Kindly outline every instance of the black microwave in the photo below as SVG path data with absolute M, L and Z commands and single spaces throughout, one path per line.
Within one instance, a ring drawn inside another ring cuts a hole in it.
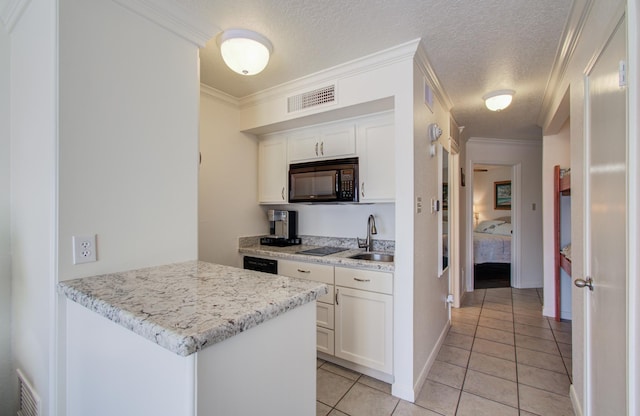
M 298 202 L 358 202 L 358 157 L 344 159 L 319 161 L 291 164 L 289 168 L 289 202 L 293 203 Z

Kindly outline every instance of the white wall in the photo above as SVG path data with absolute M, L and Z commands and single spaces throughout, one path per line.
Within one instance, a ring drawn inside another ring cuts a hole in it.
M 0 415 L 15 413 L 15 401 L 12 394 L 14 384 L 12 380 L 11 353 L 11 281 L 10 252 L 10 125 L 9 109 L 10 101 L 9 77 L 10 71 L 9 57 L 10 53 L 10 37 L 0 19 Z M 0 1 L 0 11 L 3 6 Z
M 554 166 L 558 165 L 563 169 L 570 167 L 570 124 L 568 119 L 557 134 L 545 136 L 543 140 L 543 168 L 542 175 L 543 197 L 543 208 L 544 280 L 544 304 L 543 315 L 555 317 L 555 278 L 554 243 L 555 239 L 554 234 Z M 561 306 L 563 318 L 571 318 L 570 304 L 569 300 L 565 299 Z M 565 207 L 563 213 L 568 215 L 563 216 L 561 223 L 566 228 L 569 224 L 570 216 Z M 561 294 L 570 294 L 571 286 L 569 281 L 569 287 L 561 287 Z M 566 276 L 562 276 L 561 283 L 571 279 Z
M 502 167 L 492 168 L 485 172 L 473 172 L 473 204 L 475 211 L 479 213 L 478 222 L 482 221 L 511 215 L 511 210 L 494 210 L 494 203 L 495 193 L 494 186 L 494 182 L 512 180 L 512 166 L 500 166 Z
M 467 142 L 467 171 L 472 172 L 474 163 L 512 165 L 516 166 L 515 172 L 519 172 L 519 180 L 515 175 L 512 179 L 512 221 L 515 229 L 520 231 L 519 245 L 516 239 L 515 249 L 512 253 L 512 258 L 519 276 L 519 287 L 523 288 L 542 287 L 543 282 L 542 253 L 542 174 L 541 170 L 542 162 L 542 141 L 504 140 L 472 138 Z M 474 190 L 475 174 L 467 182 L 467 209 L 471 210 L 472 197 Z M 467 277 L 472 263 L 467 258 Z M 467 236 L 471 231 L 472 227 L 468 223 Z M 516 186 L 520 181 L 520 187 Z
M 436 122 L 443 130 L 443 137 L 448 137 L 449 115 L 438 100 L 434 99 L 433 112 L 424 104 L 424 73 L 419 65 L 414 65 L 413 78 L 413 137 L 411 153 L 413 164 L 414 189 L 411 198 L 407 198 L 408 204 L 403 212 L 398 214 L 413 217 L 414 242 L 413 251 L 413 307 L 412 316 L 413 346 L 413 382 L 419 390 L 438 352 L 438 348 L 448 326 L 449 313 L 445 301 L 449 291 L 449 268 L 439 277 L 438 214 L 429 212 L 430 198 L 439 198 L 439 174 L 442 168 L 439 162 L 443 148 L 438 144 L 436 157 L 429 157 L 428 125 Z M 413 204 L 419 196 L 423 201 L 422 213 L 417 213 Z M 397 165 L 407 165 L 407 161 L 397 160 Z M 450 212 L 456 209 L 451 205 Z M 450 181 L 450 190 L 454 186 Z
M 55 3 L 45 0 L 32 0 L 11 33 L 11 185 L 12 320 L 12 357 L 15 367 L 21 368 L 41 397 L 43 414 L 53 414 L 55 390 L 51 358 L 55 352 L 55 310 L 54 295 L 56 276 L 55 204 L 56 196 L 56 92 L 55 87 L 56 65 L 55 49 L 56 19 Z
M 59 193 L 60 209 L 59 240 L 60 280 L 76 277 L 197 258 L 197 209 L 199 72 L 196 46 L 121 7 L 114 2 L 95 0 L 60 0 L 60 149 Z M 98 262 L 73 266 L 71 238 L 74 234 L 98 234 Z
M 197 47 L 135 15 L 112 2 L 63 0 L 58 3 L 42 0 L 32 0 L 13 29 L 11 38 L 11 221 L 12 277 L 12 357 L 15 366 L 22 369 L 42 399 L 42 414 L 64 414 L 64 309 L 57 307 L 56 282 L 60 280 L 123 269 L 197 258 L 197 166 L 198 96 L 199 91 Z M 71 264 L 71 234 L 98 233 L 98 262 L 75 266 Z
M 240 112 L 237 105 L 218 97 L 217 93 L 204 86 L 200 95 L 200 150 L 202 157 L 199 174 L 199 259 L 237 267 L 241 266 L 240 257 L 238 253 L 238 237 L 269 234 L 266 216 L 257 201 L 257 179 L 258 153 L 257 138 L 250 134 L 240 132 Z
M 320 236 L 346 238 L 366 238 L 367 232 L 367 219 L 370 214 L 374 215 L 378 232 L 372 239 L 391 240 L 396 240 L 395 217 L 395 203 L 378 203 L 376 204 L 341 204 L 337 205 L 307 204 L 289 204 L 262 206 L 263 211 L 261 219 L 266 227 L 268 227 L 266 210 L 271 209 L 282 209 L 298 211 L 298 234 L 304 236 Z M 268 228 L 263 230 L 268 233 Z

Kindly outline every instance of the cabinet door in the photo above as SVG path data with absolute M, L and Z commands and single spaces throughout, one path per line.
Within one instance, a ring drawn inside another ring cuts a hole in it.
M 259 143 L 258 178 L 258 197 L 259 203 L 267 204 L 272 203 L 286 203 L 288 190 L 287 187 L 287 143 L 286 136 L 272 136 L 267 138 L 262 139 Z
M 291 135 L 288 143 L 289 155 L 289 162 L 296 162 L 319 158 L 320 154 L 319 131 L 315 129 L 303 130 Z
M 335 356 L 388 374 L 392 374 L 392 296 L 383 294 L 336 286 L 335 325 Z
M 360 202 L 393 202 L 395 198 L 395 142 L 394 138 L 395 128 L 392 114 L 387 114 L 380 116 L 376 116 L 358 123 L 357 145 L 359 160 Z
M 289 153 L 289 162 L 295 162 L 353 156 L 356 152 L 355 126 L 352 122 L 320 127 L 315 127 L 298 131 L 290 136 L 288 145 Z
M 349 124 L 323 128 L 321 131 L 319 141 L 319 156 L 331 158 L 353 156 L 356 152 L 355 129 L 354 123 L 347 123 Z

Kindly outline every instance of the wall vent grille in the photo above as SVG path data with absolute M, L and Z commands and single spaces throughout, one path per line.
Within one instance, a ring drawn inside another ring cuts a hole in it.
M 288 98 L 288 112 L 290 113 L 323 104 L 335 102 L 335 85 L 329 85 L 331 86 L 324 87 L 311 91 L 292 96 Z
M 40 416 L 40 399 L 39 397 L 20 369 L 17 369 L 19 385 L 19 409 L 17 413 L 18 416 Z

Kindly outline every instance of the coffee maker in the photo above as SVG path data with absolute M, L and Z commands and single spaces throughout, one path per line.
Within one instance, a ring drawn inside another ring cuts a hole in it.
M 278 210 L 270 209 L 267 213 L 269 224 L 269 236 L 261 238 L 260 243 L 264 245 L 281 246 L 297 245 L 301 244 L 301 240 L 297 234 L 297 211 Z

